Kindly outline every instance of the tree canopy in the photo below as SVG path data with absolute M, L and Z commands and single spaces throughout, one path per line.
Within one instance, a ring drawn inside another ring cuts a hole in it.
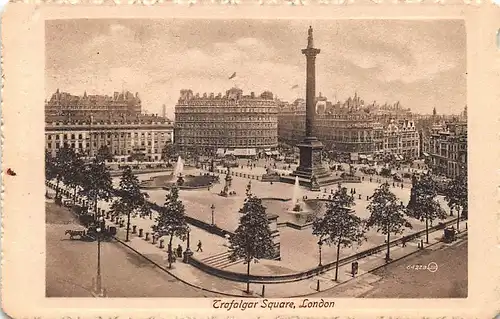
M 419 177 L 414 176 L 410 196 L 410 200 L 407 206 L 408 211 L 408 215 L 421 221 L 425 221 L 426 225 L 426 241 L 428 244 L 428 233 L 429 223 L 436 219 L 446 219 L 446 213 L 436 199 L 437 195 L 437 184 L 430 174 L 424 174 Z
M 376 231 L 385 234 L 400 234 L 406 228 L 412 228 L 412 226 L 405 216 L 407 212 L 405 207 L 398 200 L 394 193 L 391 192 L 388 183 L 384 183 L 379 186 L 371 197 L 371 201 L 367 207 L 371 214 L 366 222 L 366 227 L 370 228 L 372 227 L 376 227 Z
M 104 162 L 100 158 L 96 157 L 90 164 L 86 166 L 84 171 L 85 179 L 83 184 L 80 193 L 85 196 L 90 200 L 94 202 L 95 209 L 97 209 L 96 205 L 98 200 L 110 201 L 113 189 L 111 177 L 109 171 Z

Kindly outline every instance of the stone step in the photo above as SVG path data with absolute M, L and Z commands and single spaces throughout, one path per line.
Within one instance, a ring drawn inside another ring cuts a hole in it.
M 201 260 L 202 262 L 207 263 L 214 262 L 228 257 L 226 256 L 229 256 L 229 252 L 227 251 L 225 252 L 214 255 L 209 256 L 202 259 Z

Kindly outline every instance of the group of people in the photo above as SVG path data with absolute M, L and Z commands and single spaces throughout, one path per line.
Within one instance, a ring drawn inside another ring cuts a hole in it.
M 175 261 L 176 258 L 182 258 L 183 256 L 183 249 L 181 245 L 182 244 L 178 244 L 177 248 L 172 252 L 174 252 L 173 260 L 171 261 Z M 203 252 L 202 245 L 202 243 L 200 239 L 197 244 L 197 247 L 196 252 Z

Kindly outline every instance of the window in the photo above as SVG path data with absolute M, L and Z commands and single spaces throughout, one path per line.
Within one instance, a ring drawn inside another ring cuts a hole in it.
M 51 135 L 48 135 L 48 139 L 49 141 L 53 138 L 52 137 Z

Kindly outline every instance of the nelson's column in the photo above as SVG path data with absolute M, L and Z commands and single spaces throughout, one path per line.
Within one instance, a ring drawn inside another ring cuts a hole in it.
M 302 184 L 306 184 L 312 188 L 316 188 L 320 186 L 334 183 L 336 179 L 331 177 L 329 169 L 323 166 L 321 153 L 323 148 L 323 143 L 313 136 L 313 129 L 314 117 L 316 112 L 315 107 L 315 63 L 316 55 L 320 54 L 320 49 L 314 48 L 313 39 L 313 29 L 309 26 L 308 35 L 308 44 L 306 49 L 302 49 L 302 53 L 306 56 L 307 65 L 306 90 L 306 112 L 305 137 L 303 141 L 296 146 L 300 149 L 300 163 L 296 170 L 292 173 L 292 176 L 298 176 Z M 317 183 L 313 183 L 314 179 Z

